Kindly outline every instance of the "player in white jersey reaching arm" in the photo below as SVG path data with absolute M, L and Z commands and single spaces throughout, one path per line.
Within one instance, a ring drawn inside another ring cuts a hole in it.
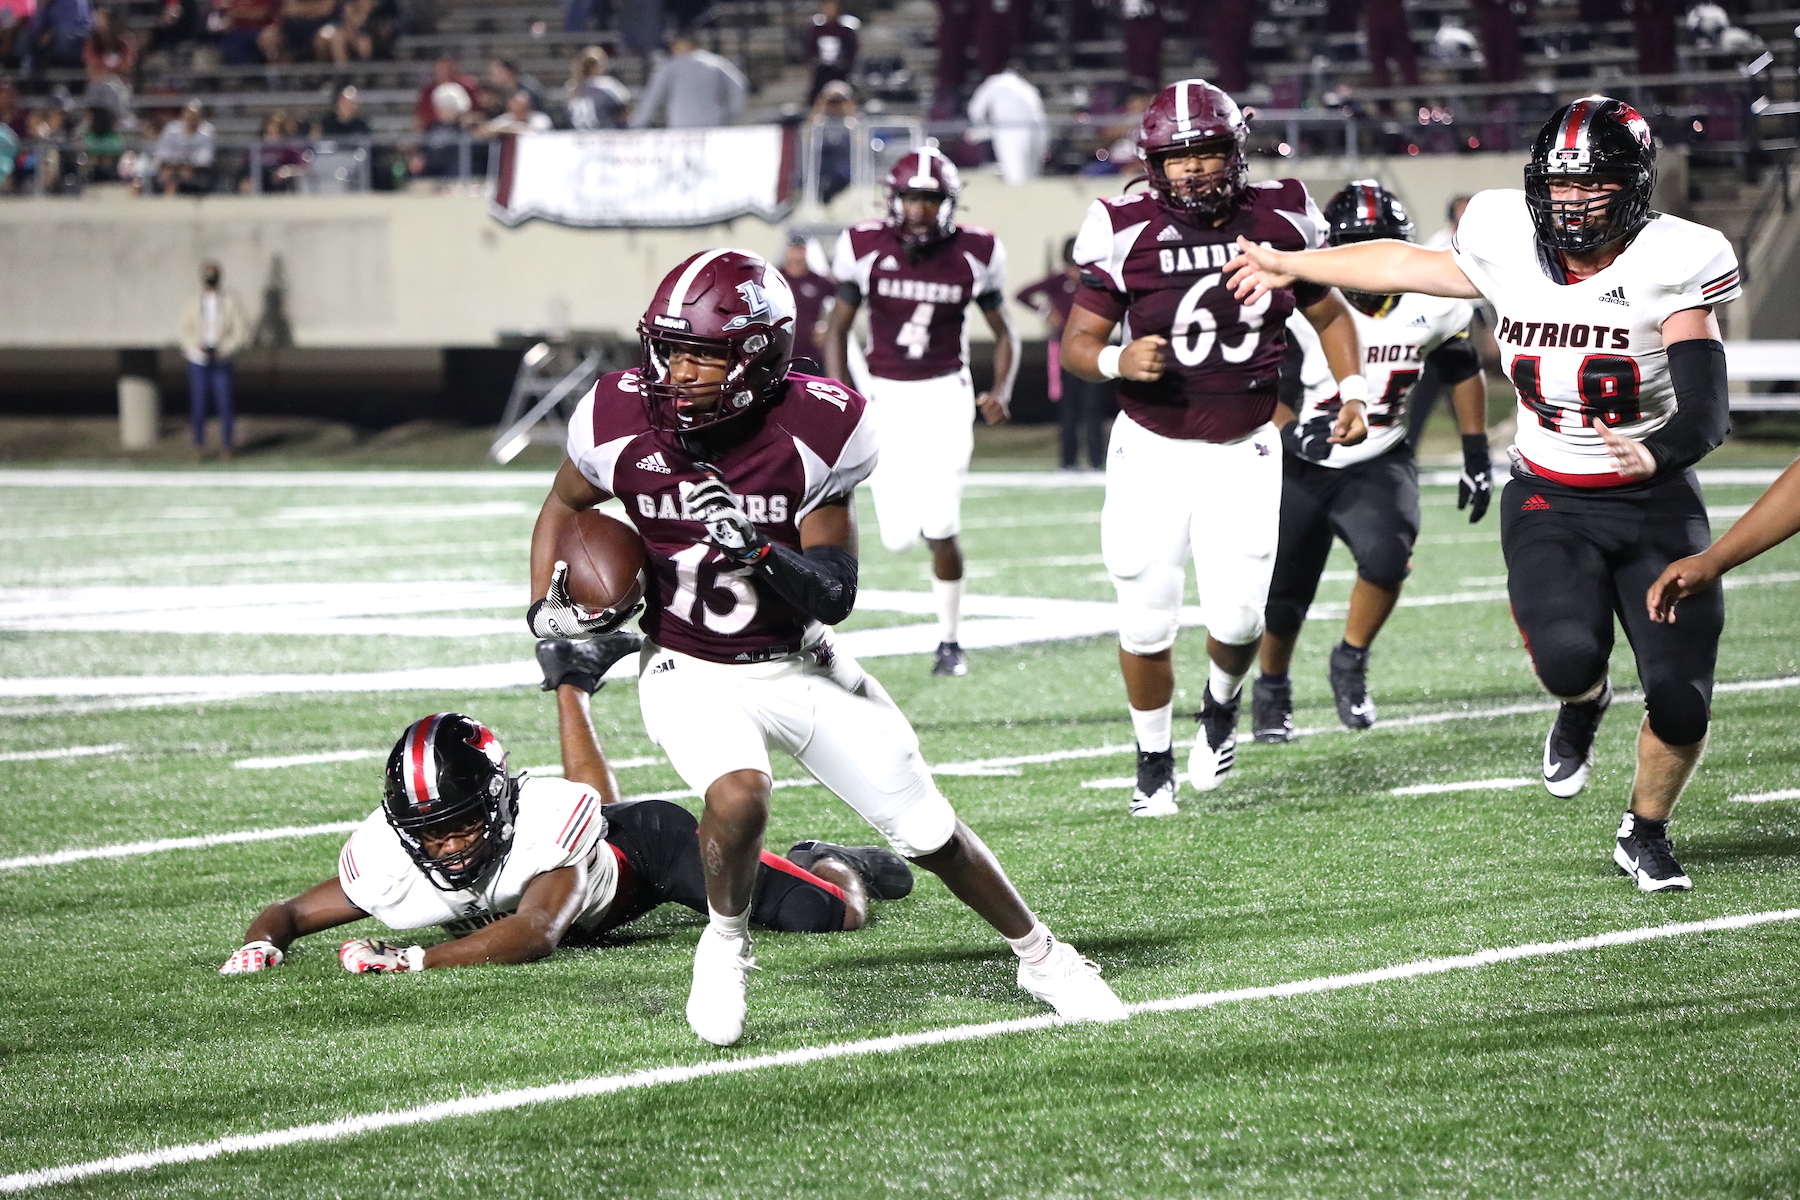
M 1572 796 L 1582 789 L 1592 768 L 1595 734 L 1613 695 L 1608 670 L 1616 611 L 1635 654 L 1647 710 L 1637 738 L 1637 772 L 1613 848 L 1613 861 L 1646 892 L 1691 888 L 1666 833 L 1673 805 L 1699 762 L 1706 739 L 1723 601 L 1716 587 L 1680 601 L 1678 623 L 1652 622 L 1642 599 L 1670 562 L 1703 552 L 1711 536 L 1694 465 L 1721 442 L 1730 428 L 1725 359 L 1714 308 L 1740 295 L 1737 259 L 1719 232 L 1651 209 L 1656 154 L 1648 125 L 1627 103 L 1594 95 L 1562 107 L 1538 134 L 1521 191 L 1484 191 L 1471 201 L 1450 251 L 1431 251 L 1399 241 L 1380 241 L 1291 255 L 1244 243 L 1229 268 L 1237 294 L 1245 301 L 1299 278 L 1367 291 L 1489 298 L 1500 316 L 1496 337 L 1520 402 L 1511 478 L 1502 495 L 1502 533 L 1513 612 L 1542 685 L 1563 702 L 1543 748 L 1543 780 L 1553 795 Z
M 1005 249 L 991 231 L 955 222 L 955 209 L 961 186 L 957 169 L 941 152 L 928 148 L 901 158 L 886 176 L 887 219 L 860 222 L 841 233 L 832 264 L 838 290 L 823 346 L 826 372 L 851 387 L 847 343 L 856 313 L 865 303 L 869 309 L 867 410 L 880 446 L 880 462 L 869 481 L 882 542 L 890 552 L 906 552 L 922 537 L 930 549 L 941 632 L 932 674 L 960 677 L 969 667 L 959 640 L 964 570 L 959 541 L 961 495 L 973 448 L 973 424 L 977 410 L 990 425 L 1007 420 L 1018 356 L 1017 339 L 1004 309 Z M 995 336 L 992 389 L 976 398 L 971 380 L 964 310 L 974 302 Z
M 1297 314 L 1288 321 L 1291 365 L 1296 347 L 1303 351 L 1298 372 L 1284 371 L 1284 403 L 1276 418 L 1283 426 L 1284 457 L 1280 539 L 1269 596 L 1259 675 L 1252 694 L 1253 736 L 1259 742 L 1284 742 L 1293 738 L 1290 660 L 1336 536 L 1349 546 L 1358 568 L 1342 639 L 1330 655 L 1328 675 L 1340 721 L 1350 730 L 1372 727 L 1376 708 L 1366 685 L 1370 647 L 1398 600 L 1420 524 L 1417 465 L 1407 439 L 1409 398 L 1425 370 L 1451 389 L 1463 437 L 1464 467 L 1458 503 L 1479 521 L 1491 497 L 1491 465 L 1485 429 L 1486 397 L 1480 367 L 1467 332 L 1474 310 L 1468 301 L 1411 294 L 1389 295 L 1351 290 L 1344 292 L 1355 321 L 1369 393 L 1366 440 L 1352 447 L 1331 443 L 1329 436 L 1343 403 L 1312 324 Z M 1374 180 L 1360 180 L 1340 191 L 1323 208 L 1329 245 L 1388 238 L 1411 241 L 1414 226 L 1400 201 Z

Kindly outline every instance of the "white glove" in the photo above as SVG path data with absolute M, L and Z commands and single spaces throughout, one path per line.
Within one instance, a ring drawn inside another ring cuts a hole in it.
M 754 563 L 768 553 L 768 543 L 743 510 L 738 498 L 720 478 L 713 476 L 698 484 L 683 481 L 679 486 L 684 509 L 698 516 L 707 526 L 709 540 L 727 557 L 741 563 Z
M 232 954 L 220 969 L 220 975 L 235 975 L 260 972 L 280 965 L 284 959 L 283 951 L 265 939 L 247 943 Z
M 340 949 L 340 960 L 345 969 L 352 973 L 393 973 L 422 970 L 425 950 L 417 945 L 403 947 L 377 938 L 361 938 L 344 942 Z
M 642 607 L 641 602 L 623 611 L 609 609 L 591 610 L 575 602 L 567 591 L 568 564 L 557 560 L 545 598 L 533 603 L 527 613 L 528 624 L 535 637 L 542 638 L 588 639 L 610 632 L 622 624 Z

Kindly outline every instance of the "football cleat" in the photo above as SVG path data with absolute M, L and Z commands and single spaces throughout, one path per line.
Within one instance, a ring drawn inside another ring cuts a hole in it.
M 1666 822 L 1648 822 L 1627 811 L 1616 836 L 1613 858 L 1620 871 L 1634 880 L 1642 892 L 1691 891 L 1692 882 L 1674 856 L 1672 842 L 1666 837 Z
M 1199 726 L 1189 759 L 1188 770 L 1189 781 L 1197 791 L 1205 792 L 1217 788 L 1231 771 L 1235 761 L 1236 729 L 1241 701 L 1241 691 L 1225 704 L 1218 703 L 1208 686 L 1203 689 L 1204 698 L 1199 718 Z
M 1286 680 L 1276 682 L 1266 675 L 1262 675 L 1254 682 L 1252 697 L 1252 727 L 1254 740 L 1260 743 L 1284 743 L 1294 740 L 1294 730 L 1292 720 L 1292 685 Z
M 957 642 L 940 642 L 936 649 L 934 665 L 932 671 L 933 676 L 954 677 L 966 675 L 969 670 L 967 656 Z
M 1137 781 L 1129 807 L 1131 817 L 1158 817 L 1178 814 L 1179 810 L 1176 801 L 1177 784 L 1173 751 L 1146 752 L 1140 749 L 1137 754 Z
M 603 686 L 605 673 L 620 659 L 641 649 L 644 639 L 637 632 L 620 630 L 588 640 L 544 639 L 537 642 L 536 656 L 544 676 L 542 691 L 554 691 L 563 684 L 574 686 L 591 695 Z
M 1340 721 L 1347 729 L 1365 730 L 1375 725 L 1376 705 L 1368 692 L 1366 678 L 1369 653 L 1367 648 L 1358 649 L 1342 642 L 1332 650 L 1329 662 L 1328 675 Z
M 914 884 L 912 871 L 904 859 L 890 850 L 875 846 L 849 847 L 818 841 L 797 842 L 786 854 L 788 860 L 809 871 L 820 858 L 838 860 L 852 869 L 862 880 L 869 895 L 876 900 L 894 900 L 903 898 L 912 891 Z
M 1562 703 L 1545 743 L 1542 769 L 1546 790 L 1560 798 L 1574 797 L 1583 789 L 1590 775 L 1594 760 L 1594 746 L 1599 725 L 1614 696 L 1609 679 L 1605 684 L 1601 695 L 1594 700 Z
M 704 1041 L 719 1047 L 735 1045 L 742 1038 L 747 1012 L 746 989 L 748 972 L 757 968 L 751 953 L 751 939 L 746 935 L 739 940 L 719 935 L 710 925 L 702 933 L 696 949 L 690 994 L 686 1007 L 686 1017 L 693 1032 Z
M 1019 962 L 1017 984 L 1035 998 L 1052 1006 L 1060 1016 L 1070 1020 L 1107 1022 L 1126 1019 L 1130 1014 L 1108 984 L 1101 977 L 1098 966 L 1080 954 L 1074 947 L 1054 939 L 1047 958 L 1035 965 Z

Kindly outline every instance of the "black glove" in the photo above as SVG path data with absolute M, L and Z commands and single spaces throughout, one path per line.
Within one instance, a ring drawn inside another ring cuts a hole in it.
M 1284 445 L 1295 456 L 1314 462 L 1320 462 L 1328 458 L 1333 447 L 1328 440 L 1331 435 L 1335 418 L 1330 413 L 1316 417 L 1304 425 L 1297 421 L 1282 427 L 1281 434 Z
M 1458 509 L 1470 508 L 1470 524 L 1480 521 L 1488 509 L 1493 491 L 1492 467 L 1488 440 L 1486 434 L 1463 434 L 1462 443 L 1464 466 L 1458 485 Z
M 699 484 L 681 483 L 680 489 L 684 506 L 707 525 L 708 540 L 726 557 L 741 564 L 756 563 L 769 553 L 769 543 L 745 513 L 738 499 L 720 477 L 709 473 L 709 477 Z

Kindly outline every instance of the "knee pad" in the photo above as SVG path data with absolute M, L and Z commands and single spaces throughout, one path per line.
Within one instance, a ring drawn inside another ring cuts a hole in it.
M 845 905 L 843 901 L 812 884 L 797 883 L 786 888 L 770 907 L 770 912 L 755 914 L 760 922 L 775 930 L 788 932 L 819 933 L 836 932 L 843 928 Z
M 1209 635 L 1215 640 L 1226 645 L 1240 646 L 1259 641 L 1264 631 L 1263 611 L 1260 607 L 1238 606 L 1220 611 L 1203 606 L 1202 616 Z
M 1650 727 L 1653 733 L 1667 745 L 1678 747 L 1691 746 L 1703 740 L 1707 734 L 1710 718 L 1709 705 L 1698 687 L 1686 682 L 1661 682 L 1648 689 L 1645 702 Z
M 1305 609 L 1295 602 L 1284 600 L 1272 600 L 1265 606 L 1265 625 L 1267 632 L 1277 637 L 1285 638 L 1297 635 L 1302 627 L 1305 616 Z
M 920 533 L 916 528 L 905 530 L 892 530 L 885 524 L 881 524 L 881 539 L 884 549 L 891 553 L 905 553 L 917 546 L 920 540 Z
M 895 852 L 907 859 L 917 859 L 942 849 L 956 833 L 958 819 L 953 808 L 928 776 L 915 784 L 905 802 L 886 820 L 877 826 Z
M 1605 675 L 1607 663 L 1605 654 L 1589 632 L 1577 626 L 1562 628 L 1554 626 L 1537 632 L 1528 642 L 1528 650 L 1540 682 L 1550 694 L 1561 699 L 1579 697 L 1594 687 Z
M 1398 588 L 1410 576 L 1411 562 L 1411 550 L 1402 542 L 1395 540 L 1392 545 L 1384 544 L 1371 550 L 1364 561 L 1358 563 L 1358 576 L 1375 586 L 1388 589 Z
M 1169 649 L 1176 639 L 1178 628 L 1178 613 L 1121 602 L 1119 612 L 1120 632 L 1119 639 L 1121 647 L 1128 652 L 1139 655 L 1150 655 Z

